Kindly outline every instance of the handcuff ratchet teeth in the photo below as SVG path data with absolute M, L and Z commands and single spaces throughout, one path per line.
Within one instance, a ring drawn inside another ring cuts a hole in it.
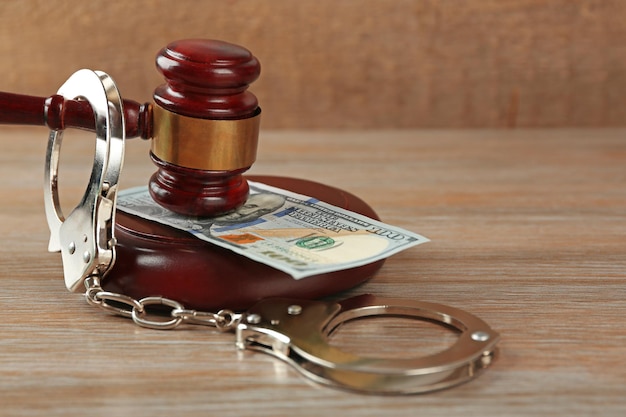
M 78 206 L 65 219 L 60 207 L 58 192 L 58 168 L 62 137 L 62 130 L 50 131 L 46 160 L 44 193 L 46 214 L 51 234 L 49 251 L 61 251 L 66 285 L 69 290 L 77 291 L 86 283 L 88 301 L 98 304 L 106 310 L 132 318 L 139 325 L 152 328 L 172 328 L 183 322 L 215 325 L 223 330 L 236 330 L 236 348 L 268 353 L 290 364 L 307 377 L 319 383 L 349 390 L 379 394 L 402 394 L 419 393 L 446 388 L 470 380 L 491 364 L 499 337 L 484 321 L 464 311 L 438 304 L 396 299 L 379 298 L 369 295 L 358 296 L 338 302 L 284 299 L 279 298 L 262 300 L 243 314 L 228 314 L 234 319 L 220 327 L 214 319 L 202 320 L 198 318 L 215 317 L 219 315 L 188 310 L 175 301 L 159 297 L 136 300 L 124 295 L 103 291 L 97 283 L 115 264 L 115 240 L 114 233 L 116 196 L 124 152 L 124 122 L 120 95 L 112 79 L 101 71 L 80 70 L 71 76 L 57 92 L 67 99 L 85 99 L 91 104 L 96 122 L 96 146 L 93 166 L 88 186 Z M 409 359 L 388 359 L 359 356 L 339 349 L 329 344 L 329 336 L 345 322 L 375 316 L 399 316 L 433 321 L 456 329 L 461 333 L 455 344 L 444 351 L 425 357 Z M 144 306 L 156 303 L 173 307 L 171 322 L 152 322 L 142 316 Z M 106 304 L 107 298 L 122 301 L 130 306 L 129 311 Z

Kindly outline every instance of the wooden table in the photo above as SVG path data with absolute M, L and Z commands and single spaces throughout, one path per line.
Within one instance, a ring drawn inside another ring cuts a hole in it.
M 476 314 L 501 333 L 500 352 L 495 364 L 477 379 L 455 388 L 423 395 L 387 397 L 353 394 L 310 384 L 283 362 L 259 353 L 238 353 L 233 346 L 234 336 L 191 325 L 171 332 L 139 328 L 126 319 L 110 316 L 86 304 L 81 296 L 65 291 L 59 254 L 46 252 L 48 235 L 41 195 L 42 174 L 47 131 L 34 128 L 3 128 L 0 133 L 4 151 L 0 154 L 2 259 L 0 286 L 0 391 L 1 415 L 44 416 L 154 415 L 285 416 L 357 415 L 362 416 L 413 415 L 427 416 L 626 415 L 626 130 L 379 131 L 371 132 L 262 132 L 260 154 L 252 173 L 304 177 L 343 188 L 367 200 L 385 221 L 423 234 L 433 241 L 391 257 L 375 278 L 341 297 L 369 292 L 383 296 L 412 298 L 451 305 Z M 454 333 L 435 326 L 392 319 L 381 319 L 347 326 L 333 340 L 338 346 L 362 353 L 382 351 L 387 355 L 403 355 L 408 345 L 425 352 L 443 348 L 454 340 Z M 82 194 L 91 162 L 92 141 L 87 134 L 72 133 L 64 150 L 61 183 L 68 206 Z M 128 141 L 123 187 L 144 184 L 154 169 L 147 158 L 148 145 L 138 140 Z M 424 336 L 415 341 L 415 331 Z

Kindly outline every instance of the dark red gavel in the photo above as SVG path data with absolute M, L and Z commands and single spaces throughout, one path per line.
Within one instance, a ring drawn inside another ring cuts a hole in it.
M 246 48 L 224 42 L 212 40 L 189 39 L 172 42 L 157 54 L 155 63 L 167 82 L 154 90 L 154 103 L 140 104 L 130 100 L 124 100 L 124 112 L 127 137 L 152 138 L 151 157 L 159 169 L 150 179 L 149 187 L 152 197 L 160 204 L 178 213 L 199 216 L 212 216 L 233 210 L 244 203 L 248 195 L 248 184 L 241 174 L 249 169 L 256 157 L 260 116 L 257 98 L 246 89 L 260 75 L 260 63 Z M 0 92 L 0 124 L 44 125 L 56 130 L 72 127 L 94 130 L 94 119 L 92 109 L 86 101 L 66 100 L 59 94 L 44 98 Z
M 245 90 L 260 74 L 260 64 L 248 50 L 228 43 L 203 40 L 182 40 L 170 44 L 158 53 L 155 63 L 167 81 L 154 92 L 154 104 L 141 104 L 127 100 L 123 102 L 127 137 L 152 138 L 151 157 L 158 167 L 149 184 L 153 198 L 162 205 L 182 214 L 211 216 L 232 210 L 245 202 L 249 188 L 242 174 L 255 162 L 260 112 L 255 96 Z M 118 211 L 116 215 L 116 263 L 103 280 L 104 289 L 139 299 L 157 294 L 181 302 L 188 308 L 204 310 L 247 308 L 260 299 L 272 296 L 317 298 L 350 288 L 370 278 L 382 266 L 383 260 L 362 266 L 295 280 L 285 273 L 194 237 L 184 232 Z M 93 111 L 86 101 L 66 100 L 59 95 L 43 98 L 0 93 L 0 123 L 42 125 L 57 130 L 71 127 L 94 129 Z M 310 196 L 376 219 L 376 214 L 365 202 L 345 191 L 310 181 L 283 177 L 257 176 L 250 179 Z

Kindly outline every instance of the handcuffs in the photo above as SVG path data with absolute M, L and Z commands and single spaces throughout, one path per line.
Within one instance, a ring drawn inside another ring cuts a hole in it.
M 44 178 L 45 211 L 51 235 L 48 250 L 61 252 L 66 287 L 75 293 L 84 287 L 87 301 L 110 312 L 128 317 L 141 326 L 159 329 L 171 329 L 183 323 L 211 325 L 223 331 L 236 331 L 236 348 L 265 352 L 290 364 L 302 374 L 318 383 L 354 391 L 377 394 L 411 394 L 443 389 L 470 380 L 491 364 L 495 355 L 499 334 L 477 317 L 461 310 L 438 304 L 363 295 L 336 302 L 272 298 L 261 301 L 244 313 L 225 311 L 211 313 L 189 310 L 176 301 L 160 297 L 149 297 L 139 300 L 120 294 L 103 291 L 99 282 L 115 264 L 115 240 L 114 231 L 118 182 L 123 163 L 125 134 L 121 97 L 113 80 L 106 73 L 83 69 L 72 75 L 57 92 L 65 98 L 87 100 L 92 107 L 96 121 L 96 143 L 94 161 L 87 189 L 78 206 L 65 218 L 61 210 L 58 195 L 58 169 L 63 131 L 50 130 Z M 389 359 L 359 356 L 333 347 L 328 341 L 329 336 L 345 322 L 375 316 L 405 317 L 433 321 L 458 330 L 460 335 L 455 343 L 446 350 L 428 356 L 408 359 Z M 170 316 L 166 319 L 153 319 L 148 307 L 154 305 L 170 308 Z

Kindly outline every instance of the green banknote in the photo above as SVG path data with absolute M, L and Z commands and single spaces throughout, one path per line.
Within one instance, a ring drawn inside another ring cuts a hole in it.
M 152 200 L 146 186 L 119 191 L 117 201 L 118 209 L 130 214 L 186 231 L 200 239 L 225 248 L 289 274 L 296 280 L 315 275 L 364 265 L 390 256 L 403 250 L 428 241 L 428 239 L 420 235 L 323 202 L 313 198 L 259 183 L 250 182 L 250 196 L 244 205 L 235 211 L 218 217 L 208 218 L 195 218 L 174 213 L 160 206 Z

